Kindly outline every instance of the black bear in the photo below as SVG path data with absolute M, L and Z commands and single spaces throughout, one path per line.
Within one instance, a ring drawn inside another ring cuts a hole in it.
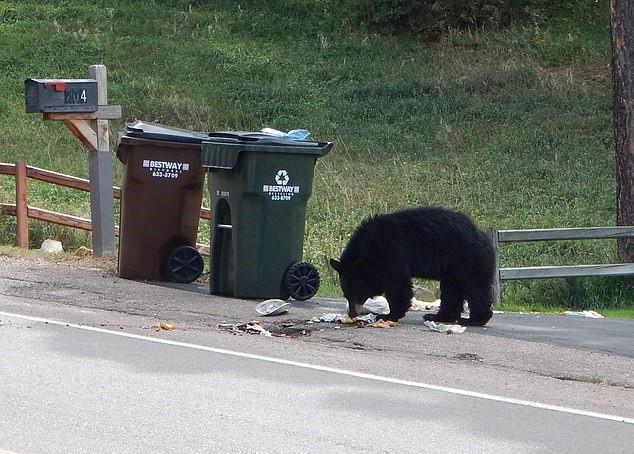
M 353 233 L 339 260 L 331 259 L 330 264 L 338 272 L 343 293 L 348 302 L 349 317 L 356 317 L 367 298 L 384 294 L 389 304 L 390 313 L 379 318 L 396 321 L 403 317 L 410 306 L 413 294 L 412 277 L 440 280 L 441 304 L 437 314 L 426 314 L 423 319 L 441 322 L 457 322 L 463 325 L 483 326 L 492 318 L 492 286 L 495 269 L 495 255 L 491 241 L 485 233 L 479 230 L 467 215 L 442 207 L 420 207 L 400 210 L 392 213 L 375 215 L 363 220 Z M 461 318 L 464 300 L 469 304 L 470 318 Z

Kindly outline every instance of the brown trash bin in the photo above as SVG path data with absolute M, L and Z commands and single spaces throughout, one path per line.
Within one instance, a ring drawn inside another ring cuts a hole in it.
M 199 134 L 148 123 L 138 123 L 127 128 L 126 134 L 120 137 L 117 146 L 117 156 L 124 165 L 121 188 L 120 232 L 119 239 L 118 270 L 121 278 L 155 281 L 191 282 L 199 277 L 204 267 L 203 259 L 195 248 L 196 244 L 205 173 L 201 164 L 201 148 Z

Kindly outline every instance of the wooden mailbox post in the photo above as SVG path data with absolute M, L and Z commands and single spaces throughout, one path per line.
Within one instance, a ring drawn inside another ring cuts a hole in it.
M 29 79 L 25 82 L 26 112 L 43 112 L 43 120 L 63 121 L 67 128 L 75 135 L 88 151 L 89 175 L 91 186 L 90 193 L 93 255 L 97 256 L 115 255 L 115 233 L 113 213 L 113 195 L 112 156 L 110 152 L 108 120 L 121 119 L 121 107 L 117 105 L 108 105 L 107 92 L 107 71 L 105 65 L 91 65 L 89 69 L 89 79 L 62 80 L 44 79 Z

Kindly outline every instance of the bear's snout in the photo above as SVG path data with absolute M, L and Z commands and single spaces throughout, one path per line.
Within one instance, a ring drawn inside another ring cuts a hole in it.
M 357 303 L 355 303 L 348 301 L 348 314 L 350 318 L 354 318 L 361 314 L 363 310 L 363 304 Z

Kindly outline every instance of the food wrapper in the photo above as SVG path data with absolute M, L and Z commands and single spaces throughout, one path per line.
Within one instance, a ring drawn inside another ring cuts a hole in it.
M 442 323 L 438 323 L 433 321 L 424 321 L 424 325 L 428 327 L 430 330 L 442 333 L 451 334 L 458 334 L 466 332 L 466 327 L 459 325 L 450 325 Z

